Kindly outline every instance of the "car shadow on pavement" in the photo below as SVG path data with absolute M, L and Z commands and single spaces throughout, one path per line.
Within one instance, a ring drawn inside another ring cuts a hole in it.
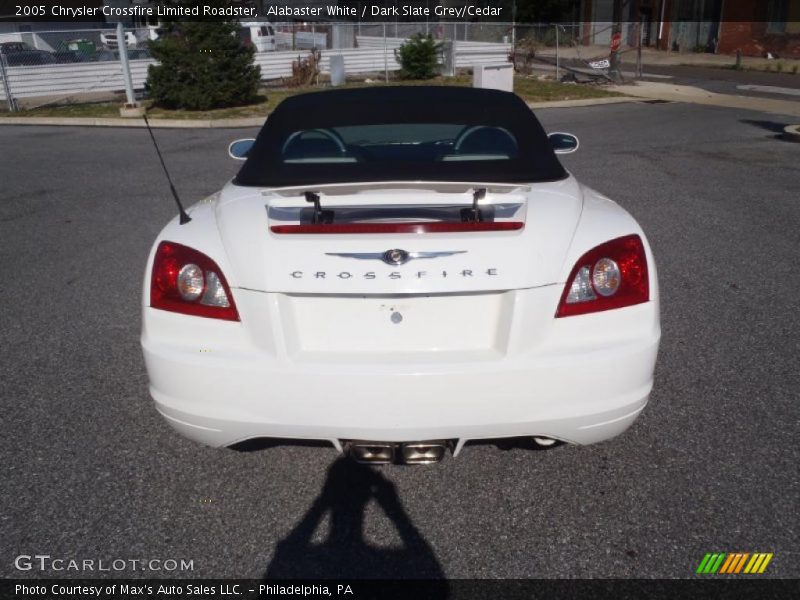
M 346 457 L 341 457 L 330 466 L 325 483 L 320 494 L 308 511 L 288 536 L 277 544 L 273 557 L 265 573 L 266 580 L 295 578 L 310 579 L 441 579 L 441 588 L 436 597 L 447 597 L 447 586 L 441 566 L 431 547 L 413 524 L 404 509 L 393 484 L 378 471 L 367 465 L 359 464 Z M 367 542 L 364 537 L 364 520 L 366 507 L 373 499 L 392 523 L 402 543 L 401 547 L 378 547 Z M 329 518 L 326 538 L 321 540 L 315 539 L 315 533 L 322 525 L 327 514 Z
M 774 134 L 766 137 L 773 139 L 784 140 L 784 128 L 792 123 L 785 123 L 765 120 L 743 119 L 739 122 L 757 127 Z

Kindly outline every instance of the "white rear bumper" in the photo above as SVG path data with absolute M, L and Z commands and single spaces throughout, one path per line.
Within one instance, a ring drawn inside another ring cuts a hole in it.
M 364 352 L 346 353 L 304 352 L 288 325 L 283 295 L 235 290 L 242 323 L 216 321 L 144 308 L 142 346 L 156 408 L 184 436 L 214 446 L 225 446 L 251 438 L 264 437 L 330 440 L 333 444 L 350 439 L 397 442 L 442 439 L 463 440 L 538 435 L 584 445 L 618 435 L 630 425 L 649 400 L 660 334 L 657 302 L 594 314 L 560 319 L 552 318 L 562 286 L 504 292 L 503 306 L 511 310 L 492 348 L 467 352 L 388 353 Z

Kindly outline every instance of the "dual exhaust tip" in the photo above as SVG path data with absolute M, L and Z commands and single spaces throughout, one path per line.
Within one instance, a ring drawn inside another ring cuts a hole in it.
M 451 443 L 446 440 L 434 440 L 430 441 L 401 443 L 383 442 L 357 441 L 349 442 L 346 446 L 348 454 L 357 462 L 363 464 L 392 464 L 396 462 L 409 465 L 423 465 L 436 463 L 442 460 Z

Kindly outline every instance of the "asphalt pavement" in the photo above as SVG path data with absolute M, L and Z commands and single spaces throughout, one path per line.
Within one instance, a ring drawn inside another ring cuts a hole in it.
M 800 73 L 782 72 L 768 72 L 752 70 L 741 70 L 683 65 L 666 66 L 654 65 L 647 65 L 643 70 L 646 74 L 644 78 L 656 81 L 667 81 L 674 84 L 698 87 L 714 93 L 750 96 L 800 101 Z
M 657 64 L 645 64 L 642 68 L 642 80 L 694 87 L 718 94 L 734 95 L 800 101 L 800 73 L 793 73 L 788 66 L 782 72 L 751 69 L 738 70 L 728 67 L 716 67 L 686 64 L 663 65 Z M 637 82 L 635 59 L 626 54 L 621 70 L 625 82 Z M 587 74 L 594 72 L 588 66 L 586 60 L 566 59 L 561 64 Z M 554 71 L 554 58 L 549 57 L 544 61 L 535 64 L 535 68 L 550 73 Z
M 653 247 L 660 278 L 663 336 L 651 403 L 632 428 L 620 437 L 598 445 L 537 451 L 523 444 L 475 445 L 433 467 L 360 469 L 338 459 L 332 447 L 278 446 L 243 452 L 207 448 L 179 437 L 152 408 L 139 344 L 141 284 L 148 250 L 160 229 L 176 212 L 145 129 L 0 126 L 0 270 L 3 284 L 0 317 L 0 412 L 4 429 L 0 441 L 0 577 L 87 576 L 99 573 L 14 568 L 16 556 L 37 554 L 73 560 L 192 560 L 192 571 L 115 570 L 105 576 L 250 577 L 325 574 L 349 575 L 519 578 L 536 577 L 692 577 L 705 552 L 774 552 L 766 577 L 800 577 L 798 522 L 798 410 L 800 338 L 798 310 L 800 226 L 800 146 L 775 138 L 790 119 L 748 111 L 672 103 L 642 103 L 538 111 L 546 129 L 575 132 L 581 139 L 580 150 L 562 161 L 580 180 L 616 200 L 639 220 Z M 250 130 L 157 130 L 178 191 L 190 203 L 218 189 L 238 168 L 226 155 L 226 144 Z

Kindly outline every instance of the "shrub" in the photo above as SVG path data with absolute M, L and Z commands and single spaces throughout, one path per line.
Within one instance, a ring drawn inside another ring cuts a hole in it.
M 395 56 L 401 66 L 399 75 L 401 79 L 430 79 L 437 75 L 438 57 L 443 44 L 435 42 L 432 36 L 419 33 L 412 36 L 399 48 L 395 50 Z
M 244 105 L 256 101 L 261 68 L 253 65 L 254 48 L 242 46 L 238 36 L 239 25 L 234 21 L 220 22 L 176 22 L 169 25 L 164 35 L 150 45 L 151 53 L 161 64 L 149 66 L 147 85 L 150 95 L 158 106 L 175 109 L 205 110 Z
M 288 87 L 304 87 L 309 86 L 317 82 L 320 72 L 321 51 L 315 48 L 304 58 L 300 56 L 296 60 L 292 62 L 292 76 L 287 82 Z

